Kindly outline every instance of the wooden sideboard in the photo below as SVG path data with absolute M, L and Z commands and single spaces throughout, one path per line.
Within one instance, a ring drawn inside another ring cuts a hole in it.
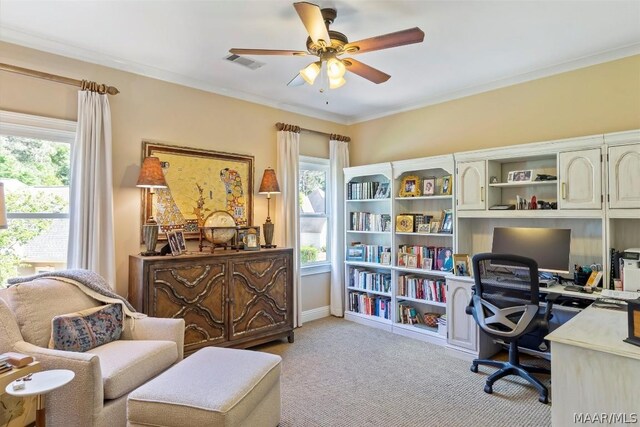
M 293 324 L 293 272 L 292 249 L 264 249 L 259 251 L 241 251 L 221 250 L 214 253 L 175 256 L 149 256 L 131 255 L 129 261 L 129 286 L 128 299 L 137 310 L 154 317 L 183 318 L 186 322 L 184 352 L 191 353 L 204 346 L 222 346 L 245 348 L 284 337 L 291 343 L 294 339 Z

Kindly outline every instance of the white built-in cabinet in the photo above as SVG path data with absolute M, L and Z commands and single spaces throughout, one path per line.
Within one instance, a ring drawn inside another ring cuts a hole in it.
M 565 152 L 559 153 L 558 160 L 559 165 L 558 170 L 560 185 L 560 190 L 559 209 L 601 209 L 603 201 L 602 190 L 602 157 L 601 150 L 599 147 L 590 149 Z
M 612 209 L 640 209 L 640 142 L 633 144 L 608 147 L 608 165 L 609 187 L 609 207 Z
M 390 310 L 385 319 L 347 310 L 344 318 L 443 345 L 459 354 L 484 357 L 491 355 L 496 347 L 477 327 L 472 316 L 466 314 L 465 310 L 471 298 L 473 279 L 435 271 L 422 271 L 398 265 L 398 245 L 451 246 L 456 253 L 470 255 L 490 251 L 494 227 L 535 227 L 571 229 L 570 265 L 602 264 L 605 273 L 604 286 L 609 288 L 612 269 L 610 258 L 612 248 L 619 251 L 640 246 L 640 130 L 459 153 L 453 155 L 408 160 L 344 169 L 347 183 L 374 181 L 385 182 L 391 189 L 389 197 L 346 201 L 346 220 L 345 247 L 357 242 L 390 248 L 392 256 L 388 263 L 346 260 L 345 289 L 347 308 L 350 293 L 388 301 Z M 434 214 L 446 209 L 453 209 L 454 233 L 449 236 L 400 232 L 395 228 L 396 215 L 409 213 Z M 440 177 L 455 174 L 453 196 L 399 198 L 398 190 L 404 176 Z M 446 303 L 416 299 L 399 294 L 398 279 L 407 275 L 447 280 Z M 436 312 L 447 315 L 446 338 L 436 331 L 399 323 L 398 305 L 410 303 L 420 312 Z M 390 215 L 391 227 L 382 231 L 352 230 L 350 220 L 353 212 L 366 212 Z M 364 289 L 349 283 L 354 269 L 391 277 L 391 284 L 383 289 Z M 552 209 L 496 210 L 491 207 L 514 205 L 517 200 L 531 201 L 534 197 Z M 532 181 L 520 182 L 508 181 L 510 171 L 532 170 Z M 535 181 L 535 176 L 542 174 L 558 178 Z
M 458 162 L 456 166 L 457 168 L 458 186 L 457 193 L 458 197 L 457 202 L 457 210 L 484 210 L 486 207 L 485 197 L 486 165 L 486 161 L 480 160 L 481 161 Z

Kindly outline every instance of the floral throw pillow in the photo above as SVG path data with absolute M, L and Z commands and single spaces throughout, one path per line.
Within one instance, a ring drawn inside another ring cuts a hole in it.
M 123 327 L 123 313 L 121 304 L 110 304 L 73 313 L 56 316 L 52 320 L 52 333 L 49 348 L 68 351 L 84 352 L 120 338 Z

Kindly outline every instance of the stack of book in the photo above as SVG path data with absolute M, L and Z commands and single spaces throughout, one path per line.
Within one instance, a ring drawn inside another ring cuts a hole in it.
M 442 280 L 435 280 L 421 276 L 409 275 L 400 275 L 398 278 L 398 293 L 399 295 L 412 298 L 445 303 L 446 301 L 446 283 Z
M 350 274 L 350 281 L 349 286 L 366 290 L 369 290 L 381 292 L 390 292 L 391 284 L 391 273 L 378 273 L 360 269 L 358 268 L 352 268 Z
M 7 372 L 13 369 L 13 365 L 9 363 L 9 358 L 8 356 L 3 354 L 4 355 L 0 355 L 0 374 Z
M 391 216 L 388 214 L 375 214 L 367 212 L 350 212 L 351 226 L 351 231 L 377 231 L 386 232 L 391 230 Z

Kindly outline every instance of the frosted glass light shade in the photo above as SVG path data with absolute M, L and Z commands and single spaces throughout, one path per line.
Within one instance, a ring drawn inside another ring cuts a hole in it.
M 304 69 L 300 70 L 300 74 L 302 77 L 308 84 L 313 85 L 315 80 L 320 73 L 320 62 L 315 62 L 310 64 L 306 67 Z
M 327 62 L 327 74 L 330 79 L 339 79 L 343 77 L 346 71 L 346 67 L 342 61 L 336 58 L 330 58 Z
M 342 77 L 338 77 L 340 78 L 331 78 L 329 79 L 329 83 L 330 89 L 336 89 L 342 86 L 346 83 L 346 80 Z

